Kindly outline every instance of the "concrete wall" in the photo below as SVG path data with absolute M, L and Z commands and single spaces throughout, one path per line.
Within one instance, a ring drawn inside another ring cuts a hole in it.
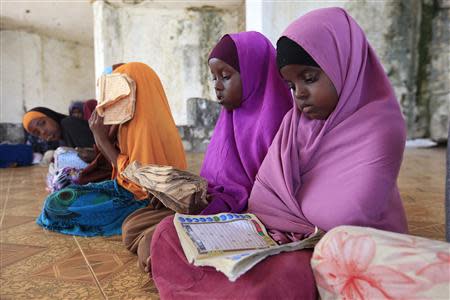
M 424 85 L 424 93 L 423 97 L 428 104 L 429 109 L 428 113 L 430 117 L 430 121 L 429 133 L 431 137 L 436 140 L 446 140 L 445 130 L 449 127 L 450 103 L 450 1 L 446 0 L 441 0 L 432 4 L 431 11 L 431 35 L 429 45 L 428 61 L 426 64 L 426 77 L 425 75 L 422 82 Z
M 19 30 L 1 30 L 1 87 L 0 110 L 0 123 L 20 123 L 25 111 L 36 106 L 45 106 L 66 114 L 71 100 L 93 98 L 95 95 L 94 58 L 93 47 L 84 46 L 77 43 L 53 38 L 46 36 Z
M 256 1 L 246 1 L 247 17 L 247 28 L 261 31 L 275 44 L 282 32 L 293 20 L 310 11 L 319 8 L 336 6 L 345 8 L 362 27 L 366 33 L 367 37 L 380 59 L 394 87 L 397 97 L 401 104 L 408 127 L 408 134 L 410 138 L 423 137 L 431 137 L 436 140 L 446 140 L 448 130 L 450 99 L 450 83 L 449 76 L 450 34 L 449 11 L 450 1 L 446 0 L 387 0 L 373 1 L 365 0 L 353 1 L 349 0 L 333 1 Z
M 387 0 L 371 1 L 367 0 L 313 1 L 306 0 L 290 1 L 238 0 L 216 1 L 97 1 L 93 1 L 95 47 L 52 35 L 52 30 L 42 31 L 4 27 L 4 18 L 2 18 L 1 43 L 1 65 L 0 140 L 11 139 L 12 132 L 20 132 L 20 121 L 25 110 L 41 104 L 65 113 L 68 105 L 72 99 L 91 98 L 95 96 L 95 80 L 105 67 L 118 62 L 141 61 L 153 67 L 160 76 L 167 93 L 177 126 L 196 126 L 189 117 L 186 104 L 188 98 L 214 99 L 207 62 L 208 53 L 223 34 L 247 29 L 260 31 L 269 37 L 274 43 L 287 25 L 301 15 L 319 7 L 338 6 L 344 7 L 364 29 L 370 42 L 377 52 L 394 87 L 407 121 L 410 137 L 431 137 L 436 140 L 446 140 L 449 121 L 450 103 L 450 0 Z
M 144 1 L 138 4 L 114 3 L 109 4 L 102 1 L 93 2 L 94 13 L 94 28 L 96 71 L 98 77 L 106 66 L 121 62 L 141 61 L 152 67 L 160 77 L 164 87 L 177 125 L 189 125 L 186 102 L 188 98 L 214 98 L 207 62 L 207 56 L 212 48 L 223 34 L 244 30 L 244 1 L 238 1 L 227 2 L 221 6 L 200 6 L 195 2 L 159 2 Z M 221 3 L 212 1 L 210 3 Z

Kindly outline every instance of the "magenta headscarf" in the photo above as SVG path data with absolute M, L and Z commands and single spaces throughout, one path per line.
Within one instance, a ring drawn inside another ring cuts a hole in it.
M 243 101 L 240 107 L 232 111 L 227 111 L 223 107 L 218 120 L 202 166 L 201 175 L 208 180 L 208 192 L 212 197 L 212 203 L 201 213 L 208 214 L 223 212 L 241 212 L 247 208 L 247 201 L 258 170 L 277 131 L 286 112 L 292 108 L 293 101 L 287 85 L 280 76 L 277 68 L 275 50 L 270 41 L 259 32 L 243 32 L 229 35 L 233 40 L 237 48 L 242 88 Z
M 256 214 L 268 228 L 276 240 L 283 242 L 300 239 L 312 232 L 315 226 L 327 231 L 338 225 L 359 225 L 399 232 L 407 232 L 406 219 L 396 183 L 404 149 L 406 134 L 404 121 L 392 88 L 382 67 L 361 28 L 342 8 L 327 8 L 313 11 L 294 21 L 282 34 L 297 43 L 309 53 L 332 81 L 340 98 L 337 107 L 327 120 L 309 120 L 295 107 L 287 114 L 259 171 L 249 199 L 249 211 Z
M 90 117 L 95 109 L 97 104 L 97 101 L 94 99 L 89 99 L 84 102 L 83 109 L 83 117 L 85 120 L 89 120 L 90 118 Z

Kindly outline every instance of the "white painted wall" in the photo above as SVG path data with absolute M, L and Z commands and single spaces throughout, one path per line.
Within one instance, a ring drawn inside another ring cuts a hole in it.
M 386 38 L 390 33 L 392 23 L 394 20 L 393 16 L 394 10 L 398 9 L 397 4 L 390 0 L 368 1 L 354 1 L 350 0 L 330 1 L 265 1 L 261 0 L 263 4 L 262 11 L 262 33 L 266 35 L 272 42 L 275 46 L 278 39 L 289 24 L 301 16 L 313 10 L 328 7 L 342 7 L 355 19 L 365 32 L 366 36 L 382 63 L 386 73 L 396 72 L 395 76 L 390 77 L 399 100 L 408 95 L 408 83 L 415 70 L 414 55 L 414 51 L 404 51 L 408 57 L 403 57 L 411 62 L 408 66 L 402 65 L 394 59 L 395 56 L 391 54 L 392 50 L 391 41 Z M 411 32 L 411 39 L 404 41 L 404 48 L 412 48 L 416 47 L 414 36 L 414 28 L 408 28 Z
M 308 0 L 294 1 L 275 1 L 253 0 L 246 0 L 246 30 L 256 30 L 261 32 L 269 38 L 274 45 L 285 28 L 293 21 L 305 14 L 313 10 L 326 7 L 340 7 L 344 8 L 350 13 L 366 32 L 369 40 L 376 49 L 381 47 L 383 41 L 382 38 L 388 29 L 392 18 L 388 14 L 390 4 L 393 4 L 389 0 L 373 1 L 356 1 L 350 0 L 328 1 L 312 1 Z
M 59 39 L 79 42 L 85 45 L 93 46 L 93 14 L 91 4 L 92 0 L 1 0 L 0 21 L 2 30 L 24 30 L 53 37 Z
M 392 55 L 390 55 L 391 45 L 385 38 L 390 34 L 391 25 L 394 19 L 391 15 L 397 4 L 389 0 L 369 1 L 356 1 L 350 0 L 328 1 L 312 1 L 308 0 L 292 1 L 277 1 L 249 0 L 246 4 L 246 9 L 251 11 L 260 12 L 259 14 L 247 12 L 246 29 L 254 28 L 256 24 L 260 24 L 261 32 L 269 38 L 275 47 L 278 39 L 289 24 L 303 15 L 313 10 L 328 7 L 343 7 L 357 21 L 364 31 L 371 45 L 380 59 L 387 73 L 389 73 L 394 69 L 396 73 L 396 78 L 391 78 L 398 100 L 408 93 L 408 89 L 406 85 L 408 78 L 414 71 L 414 64 L 411 62 L 411 68 L 399 70 L 399 63 L 392 59 Z M 412 39 L 405 41 L 404 48 L 411 47 L 414 42 Z M 413 61 L 412 52 L 407 52 L 405 59 Z M 410 27 L 409 30 L 415 30 Z
M 20 123 L 25 111 L 36 106 L 45 106 L 63 113 L 67 113 L 69 104 L 73 100 L 95 98 L 94 51 L 93 47 L 81 45 L 75 42 L 57 39 L 42 35 L 19 30 L 1 30 L 1 78 L 0 123 Z
M 211 49 L 224 33 L 236 32 L 244 29 L 244 2 L 236 1 L 228 7 L 206 6 L 197 6 L 193 1 L 191 7 L 187 1 L 182 5 L 171 4 L 168 8 L 160 3 L 145 2 L 141 4 L 127 4 L 115 5 L 96 0 L 93 4 L 94 12 L 94 36 L 96 72 L 97 78 L 105 67 L 120 62 L 139 61 L 145 63 L 154 69 L 159 76 L 165 89 L 175 121 L 177 125 L 188 125 L 186 104 L 187 98 L 198 97 L 214 99 L 209 78 L 209 70 L 207 66 L 207 57 Z
M 342 0 L 336 1 L 314 0 L 280 1 L 246 0 L 246 30 L 254 29 L 260 31 L 270 39 L 275 46 L 278 39 L 289 24 L 301 16 L 313 10 L 328 7 L 342 7 L 357 21 L 364 31 L 371 45 L 374 49 L 390 79 L 407 121 L 409 133 L 409 137 L 420 137 L 429 135 L 435 140 L 445 140 L 448 132 L 448 117 L 450 106 L 448 61 L 449 57 L 448 26 L 449 7 L 446 1 L 439 1 L 441 10 L 433 22 L 433 36 L 430 45 L 431 63 L 429 67 L 428 91 L 431 95 L 428 107 L 418 107 L 416 99 L 418 66 L 420 62 L 418 57 L 419 53 L 420 25 L 423 2 L 419 1 L 363 0 Z M 427 121 L 427 114 L 426 109 L 430 110 L 430 122 Z M 427 133 L 429 127 L 430 134 Z
M 246 0 L 245 2 L 246 24 L 246 31 L 257 31 L 262 33 L 264 31 L 263 28 L 263 0 Z

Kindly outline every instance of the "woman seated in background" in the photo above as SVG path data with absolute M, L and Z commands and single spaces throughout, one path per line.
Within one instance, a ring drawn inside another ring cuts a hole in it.
M 247 209 L 247 201 L 258 170 L 285 114 L 294 105 L 287 86 L 281 78 L 276 67 L 275 50 L 268 39 L 258 32 L 243 32 L 236 34 L 225 35 L 213 49 L 208 60 L 217 97 L 223 107 L 218 120 L 201 169 L 200 175 L 208 181 L 208 195 L 211 203 L 201 214 L 225 212 L 241 212 Z M 123 226 L 123 240 L 129 250 L 138 253 L 140 267 L 149 272 L 150 242 L 157 223 L 152 221 L 143 208 L 129 216 Z M 171 217 L 163 221 L 168 226 L 173 226 Z
M 91 100 L 81 101 L 72 101 L 72 102 L 69 107 L 69 116 L 75 117 L 86 120 L 89 120 L 93 111 L 95 110 L 97 103 L 98 102 L 94 99 L 89 99 Z
M 257 215 L 264 224 L 275 241 L 281 244 L 303 239 L 313 233 L 316 226 L 326 231 L 343 224 L 363 226 L 398 232 L 407 232 L 405 216 L 396 182 L 402 159 L 406 134 L 404 121 L 392 87 L 383 69 L 360 27 L 342 8 L 329 8 L 312 11 L 293 22 L 277 42 L 277 61 L 282 77 L 289 83 L 297 105 L 286 115 L 258 172 L 248 203 L 248 211 Z M 187 262 L 171 220 L 166 220 L 157 227 L 152 240 L 152 277 L 163 299 L 175 298 L 272 299 L 316 299 L 318 295 L 310 263 L 312 251 L 306 250 L 278 254 L 265 259 L 239 278 L 236 282 L 230 282 L 225 275 L 209 267 L 195 267 Z
M 59 141 L 59 146 L 78 147 L 93 147 L 94 143 L 95 143 L 93 135 L 86 120 L 61 114 L 44 107 L 36 107 L 26 112 L 23 118 L 23 125 L 25 130 L 30 134 L 49 142 L 54 142 Z
M 90 115 L 95 108 L 97 102 L 94 100 L 90 100 L 76 104 L 69 108 L 70 117 L 43 107 L 37 107 L 32 109 L 25 114 L 23 118 L 23 125 L 25 129 L 33 138 L 28 138 L 28 142 L 32 144 L 33 148 L 37 148 L 39 140 L 42 140 L 52 147 L 48 150 L 54 150 L 60 146 L 65 146 L 77 149 L 77 153 L 72 149 L 59 149 L 55 152 L 49 151 L 45 154 L 42 160 L 46 163 L 50 163 L 52 160 L 57 161 L 60 155 L 64 156 L 65 163 L 59 166 L 57 163 L 50 165 L 47 177 L 47 190 L 52 191 L 58 190 L 70 184 L 77 181 L 83 168 L 94 159 L 94 138 L 89 126 L 88 121 L 77 116 L 76 109 L 86 115 Z
M 96 145 L 112 166 L 113 170 L 112 180 L 84 185 L 72 185 L 48 196 L 44 204 L 43 210 L 37 221 L 38 224 L 48 229 L 67 234 L 86 236 L 102 235 L 106 236 L 120 234 L 123 220 L 131 213 L 137 209 L 148 205 L 147 194 L 138 186 L 124 178 L 121 173 L 132 161 L 137 161 L 144 165 L 149 164 L 169 165 L 181 169 L 186 169 L 185 155 L 179 134 L 175 125 L 163 87 L 156 73 L 144 63 L 127 63 L 119 67 L 114 72 L 128 75 L 136 83 L 136 99 L 134 116 L 131 120 L 117 127 L 117 134 L 111 139 L 111 127 L 103 124 L 103 120 L 95 111 L 89 122 L 94 136 Z

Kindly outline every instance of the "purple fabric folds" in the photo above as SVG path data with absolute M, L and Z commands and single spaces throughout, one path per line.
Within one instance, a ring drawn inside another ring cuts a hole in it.
M 403 155 L 406 133 L 404 121 L 392 87 L 380 63 L 360 27 L 342 8 L 327 8 L 313 11 L 294 21 L 282 34 L 296 42 L 310 54 L 332 81 L 339 95 L 339 103 L 327 120 L 309 120 L 296 107 L 288 112 L 257 175 L 248 203 L 248 209 L 259 217 L 278 241 L 283 242 L 300 239 L 314 230 L 314 225 L 327 230 L 339 225 L 358 225 L 399 232 L 407 232 L 406 220 L 396 182 Z
M 277 68 L 274 48 L 268 39 L 258 32 L 243 32 L 229 35 L 233 40 L 237 48 L 242 86 L 243 103 L 240 107 L 232 111 L 222 109 L 210 143 L 208 147 L 200 175 L 208 180 L 208 192 L 212 197 L 212 203 L 201 213 L 206 214 L 212 214 L 220 212 L 241 212 L 247 208 L 247 202 L 256 174 L 281 123 L 284 116 L 293 106 L 293 100 L 286 83 L 282 80 Z

